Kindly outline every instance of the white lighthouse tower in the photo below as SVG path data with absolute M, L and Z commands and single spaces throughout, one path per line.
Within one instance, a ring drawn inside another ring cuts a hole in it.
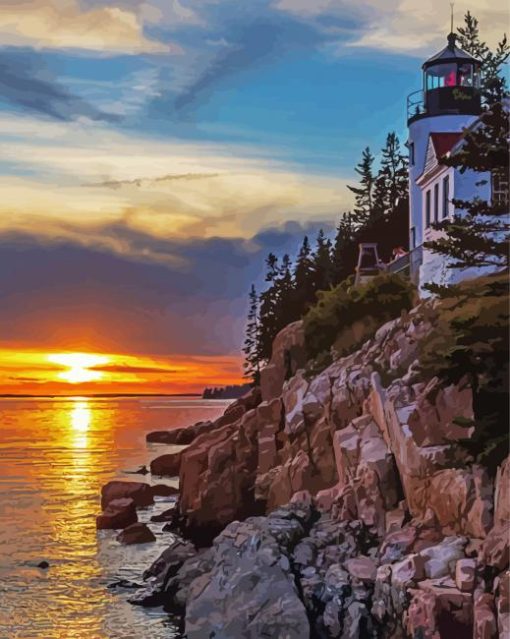
M 470 55 L 456 46 L 456 37 L 453 31 L 447 36 L 447 46 L 423 63 L 423 89 L 408 96 L 407 103 L 409 163 L 410 235 L 410 249 L 414 249 L 422 245 L 424 238 L 425 217 L 423 193 L 418 181 L 425 171 L 430 138 L 436 134 L 436 140 L 440 138 L 442 144 L 448 143 L 448 137 L 453 143 L 460 132 L 474 122 L 481 113 L 480 74 L 481 63 Z M 432 199 L 439 197 L 439 193 L 433 193 Z M 448 198 L 448 194 L 441 194 L 441 198 Z M 451 191 L 449 197 L 454 196 Z

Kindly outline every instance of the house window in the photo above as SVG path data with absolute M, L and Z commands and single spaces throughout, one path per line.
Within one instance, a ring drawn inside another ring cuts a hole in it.
M 415 145 L 413 142 L 409 144 L 409 162 L 411 166 L 414 166 L 415 164 Z
M 508 174 L 504 171 L 499 170 L 497 171 L 493 171 L 491 175 L 491 182 L 492 202 L 496 205 L 508 205 L 509 201 L 509 179 Z
M 448 175 L 443 178 L 443 206 L 442 215 L 443 219 L 448 217 L 449 211 L 449 177 Z
M 426 194 L 426 204 L 425 208 L 426 212 L 425 222 L 425 226 L 427 229 L 430 225 L 431 221 L 431 191 L 427 189 Z
M 434 187 L 434 223 L 437 223 L 439 220 L 439 185 L 437 182 Z

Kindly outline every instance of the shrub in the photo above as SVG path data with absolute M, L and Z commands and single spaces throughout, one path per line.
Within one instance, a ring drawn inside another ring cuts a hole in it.
M 333 345 L 336 355 L 341 356 L 353 351 L 373 335 L 381 324 L 400 315 L 402 310 L 412 308 L 415 290 L 410 281 L 394 274 L 381 274 L 364 285 L 354 286 L 352 277 L 344 281 L 332 290 L 318 293 L 318 301 L 304 317 L 305 342 L 309 358 L 316 358 L 323 353 L 329 351 Z
M 509 436 L 508 432 L 509 334 L 508 277 L 504 274 L 469 281 L 449 289 L 437 290 L 441 296 L 434 328 L 428 339 L 421 344 L 420 361 L 420 374 L 426 378 L 437 376 L 447 385 L 467 378 L 473 390 L 474 401 L 475 429 L 473 437 L 463 444 L 477 460 L 492 470 L 508 455 Z

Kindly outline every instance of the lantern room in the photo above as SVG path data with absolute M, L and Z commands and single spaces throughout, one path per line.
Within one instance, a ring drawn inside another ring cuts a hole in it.
M 448 36 L 448 43 L 446 47 L 423 64 L 424 80 L 424 101 L 425 113 L 429 116 L 445 114 L 479 114 L 481 110 L 480 81 L 481 77 L 481 63 L 466 52 L 456 46 L 456 36 L 451 32 Z

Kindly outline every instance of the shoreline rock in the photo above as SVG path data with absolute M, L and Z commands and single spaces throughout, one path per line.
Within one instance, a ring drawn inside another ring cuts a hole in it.
M 300 369 L 302 353 L 301 327 L 292 324 L 278 335 L 267 372 L 262 371 L 263 391 L 255 389 L 232 405 L 180 453 L 180 498 L 164 529 L 182 533 L 185 538 L 171 543 L 159 569 L 146 574 L 146 585 L 131 600 L 140 605 L 163 605 L 166 610 L 182 616 L 184 629 L 190 639 L 222 635 L 226 639 L 243 636 L 306 637 L 349 639 L 445 639 L 489 639 L 510 630 L 510 552 L 509 459 L 498 469 L 495 480 L 458 444 L 472 436 L 473 397 L 464 380 L 446 387 L 416 376 L 420 344 L 430 333 L 435 315 L 434 305 L 425 303 L 381 327 L 358 351 L 337 360 L 310 380 Z
M 148 526 L 141 522 L 137 522 L 126 527 L 116 538 L 120 543 L 127 545 L 146 543 L 152 542 L 156 540 L 156 538 Z
M 102 514 L 97 516 L 96 521 L 96 527 L 98 530 L 107 529 L 122 529 L 138 522 L 135 503 L 132 498 L 121 498 L 114 499 L 107 504 Z

